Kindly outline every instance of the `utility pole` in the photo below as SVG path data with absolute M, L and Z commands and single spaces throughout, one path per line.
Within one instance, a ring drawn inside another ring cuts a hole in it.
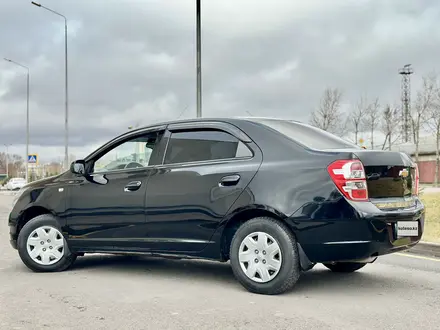
M 403 125 L 402 129 L 403 133 L 402 135 L 405 142 L 409 142 L 410 138 L 411 124 L 410 125 L 411 117 L 411 95 L 410 76 L 415 71 L 411 68 L 411 64 L 406 64 L 403 68 L 399 69 L 399 74 L 402 76 L 401 87 L 402 115 L 402 121 Z
M 201 67 L 201 0 L 196 0 L 196 46 L 197 60 L 196 59 L 197 70 L 197 117 L 202 117 L 202 80 L 201 76 L 202 72 Z

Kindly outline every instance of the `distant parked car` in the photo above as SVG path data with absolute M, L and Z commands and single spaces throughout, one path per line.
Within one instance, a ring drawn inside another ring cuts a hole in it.
M 138 253 L 168 257 L 199 258 L 225 262 L 229 260 L 235 277 L 249 291 L 264 294 L 279 294 L 293 287 L 302 273 L 320 262 L 333 272 L 354 272 L 375 261 L 378 256 L 408 249 L 417 244 L 423 235 L 425 209 L 418 196 L 419 178 L 417 166 L 407 155 L 399 152 L 367 150 L 347 142 L 332 134 L 302 123 L 275 119 L 223 119 L 184 120 L 165 123 L 130 131 L 110 141 L 85 158 L 72 163 L 70 170 L 58 176 L 30 183 L 17 194 L 9 218 L 10 241 L 25 265 L 32 270 L 50 272 L 67 270 L 83 253 Z M 116 166 L 134 152 L 137 162 Z
M 22 188 L 26 185 L 26 183 L 25 179 L 21 178 L 11 178 L 8 182 L 6 186 L 8 190 L 18 190 Z

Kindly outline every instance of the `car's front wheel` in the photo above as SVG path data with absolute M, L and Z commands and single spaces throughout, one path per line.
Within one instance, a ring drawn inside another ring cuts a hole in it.
M 367 264 L 365 263 L 345 262 L 338 262 L 334 263 L 324 263 L 324 266 L 331 270 L 332 272 L 345 273 L 350 273 L 358 270 L 362 268 Z
M 51 272 L 67 270 L 75 261 L 77 256 L 70 251 L 67 242 L 62 234 L 57 220 L 51 215 L 45 214 L 36 217 L 27 222 L 21 230 L 19 234 L 17 244 L 20 257 L 24 264 L 30 269 L 37 272 Z
M 296 240 L 294 236 L 284 223 L 268 217 L 258 217 L 248 221 L 239 227 L 232 240 L 230 251 L 230 260 L 233 272 L 238 281 L 250 292 L 273 295 L 282 293 L 291 289 L 296 283 L 300 275 L 300 267 Z

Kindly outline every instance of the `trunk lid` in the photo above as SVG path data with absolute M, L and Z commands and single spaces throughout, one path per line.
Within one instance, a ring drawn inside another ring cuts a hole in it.
M 382 198 L 410 197 L 415 193 L 416 185 L 416 165 L 408 155 L 398 152 L 365 150 L 359 151 L 356 150 L 353 154 L 363 163 L 367 180 L 368 194 L 371 199 Z
M 342 149 L 338 150 L 327 150 L 325 151 L 339 153 L 338 158 L 349 159 L 357 159 L 361 161 L 364 167 L 367 185 L 368 197 L 372 203 L 376 205 L 379 209 L 391 209 L 412 207 L 415 203 L 414 196 L 418 194 L 418 172 L 416 164 L 407 154 L 399 152 L 358 149 Z

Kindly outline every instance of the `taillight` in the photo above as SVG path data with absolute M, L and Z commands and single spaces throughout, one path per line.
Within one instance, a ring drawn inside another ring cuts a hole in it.
M 413 195 L 419 196 L 419 173 L 418 166 L 419 165 L 415 164 L 415 183 L 413 187 Z
M 365 172 L 363 164 L 358 160 L 338 160 L 328 165 L 328 172 L 333 181 L 341 193 L 347 198 L 354 201 L 368 201 L 368 192 Z

